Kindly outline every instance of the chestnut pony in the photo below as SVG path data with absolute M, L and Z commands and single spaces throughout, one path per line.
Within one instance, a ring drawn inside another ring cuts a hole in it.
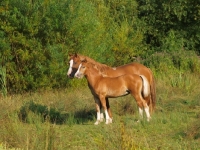
M 100 72 L 105 76 L 111 77 L 115 77 L 126 74 L 133 74 L 142 75 L 146 77 L 150 85 L 150 99 L 144 99 L 146 100 L 151 112 L 154 110 L 156 102 L 156 91 L 154 79 L 152 71 L 150 69 L 143 65 L 135 62 L 131 63 L 121 66 L 113 68 L 101 63 L 97 62 L 91 58 L 88 57 L 83 55 L 78 54 L 74 53 L 76 54 L 70 55 L 70 60 L 69 62 L 70 66 L 68 70 L 67 75 L 70 77 L 74 77 L 75 74 L 78 69 L 79 65 L 80 65 L 82 60 L 87 59 L 88 62 L 91 62 L 97 66 L 98 66 Z M 95 103 L 99 101 L 99 97 L 95 94 L 92 88 L 89 84 L 88 84 L 95 101 Z M 109 102 L 107 97 L 106 99 L 106 102 L 108 114 L 109 114 L 110 118 L 112 118 L 112 114 L 111 114 Z M 103 115 L 101 112 L 101 120 L 103 120 Z M 101 105 L 100 103 L 100 107 L 101 109 Z
M 106 124 L 108 124 L 112 122 L 112 118 L 110 118 L 110 117 L 107 110 L 106 102 L 106 98 L 115 98 L 120 96 L 124 96 L 130 94 L 134 97 L 136 101 L 139 108 L 139 113 L 141 118 L 143 118 L 143 109 L 145 110 L 147 118 L 147 121 L 149 121 L 151 117 L 150 116 L 149 107 L 143 97 L 148 98 L 150 98 L 150 87 L 148 81 L 145 76 L 141 75 L 140 76 L 135 74 L 126 74 L 116 77 L 109 77 L 105 76 L 100 72 L 99 71 L 97 66 L 89 62 L 86 61 L 88 60 L 83 60 L 74 76 L 78 77 L 76 78 L 81 78 L 85 76 L 88 82 L 88 83 L 93 90 L 95 94 L 99 97 L 100 101 L 96 101 L 97 105 L 96 107 L 97 111 L 97 120 L 95 124 L 98 124 L 100 121 L 100 104 L 102 105 L 105 112 L 106 120 Z

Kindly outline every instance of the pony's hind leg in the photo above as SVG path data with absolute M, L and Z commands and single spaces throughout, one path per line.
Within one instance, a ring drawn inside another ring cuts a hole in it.
M 149 107 L 146 103 L 146 106 L 144 108 L 146 113 L 147 119 L 148 123 L 149 122 L 151 118 L 149 108 Z
M 143 108 L 140 108 L 139 106 L 139 120 L 142 120 L 143 118 Z
M 139 108 L 139 113 L 140 119 L 143 119 L 143 110 L 144 108 L 146 115 L 148 123 L 149 122 L 151 118 L 149 108 L 149 107 L 145 102 L 142 104 L 143 106 L 140 105 Z
M 152 106 L 152 102 L 151 97 L 150 86 L 148 81 L 146 77 L 142 75 L 139 76 L 141 77 L 143 82 L 142 81 L 143 86 L 142 90 L 141 94 L 142 92 L 142 100 L 146 101 L 144 102 L 143 103 L 143 107 L 145 110 L 147 117 L 147 121 L 151 120 L 150 119 L 150 112 L 151 114 L 153 109 Z
M 142 97 L 138 95 L 134 97 L 136 98 L 135 99 L 139 108 L 139 118 L 142 119 L 143 119 L 143 110 L 144 108 L 147 117 L 147 121 L 150 121 L 151 118 L 149 110 L 149 106 L 148 106 L 146 101 L 144 100 L 142 99 L 144 98 L 140 98 Z
M 152 110 L 150 101 L 151 99 L 149 95 L 148 97 L 146 97 L 144 98 L 143 107 L 145 111 L 147 117 L 147 121 L 150 121 L 151 118 L 150 113 L 151 115 L 151 110 Z
M 151 115 L 153 111 L 152 100 L 150 95 L 146 96 L 148 97 L 144 97 L 145 102 L 146 100 L 147 106 L 149 107 L 149 111 Z
M 104 120 L 104 115 L 102 111 L 101 110 L 100 117 L 100 122 L 103 122 Z

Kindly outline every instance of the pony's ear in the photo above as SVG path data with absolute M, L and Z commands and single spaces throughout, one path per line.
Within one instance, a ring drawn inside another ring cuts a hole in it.
M 76 52 L 74 54 L 71 52 L 69 52 L 68 55 L 69 57 L 73 56 L 77 57 L 78 56 Z
M 87 59 L 85 58 L 82 60 L 80 61 L 86 63 L 87 61 Z
M 75 57 L 78 57 L 77 53 L 75 52 L 74 56 L 75 54 Z
M 86 58 L 84 57 L 79 57 L 81 61 L 81 62 L 86 60 Z

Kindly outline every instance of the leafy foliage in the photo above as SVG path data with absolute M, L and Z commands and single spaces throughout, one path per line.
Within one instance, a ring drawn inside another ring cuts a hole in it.
M 49 1 L 45 0 L 26 1 L 22 0 L 5 0 L 0 2 L 0 59 L 1 71 L 5 72 L 0 77 L 2 93 L 14 92 L 34 91 L 40 89 L 62 88 L 73 84 L 66 77 L 68 58 L 68 53 L 77 52 L 86 55 L 106 64 L 116 66 L 128 63 L 135 60 L 135 58 L 140 57 L 144 60 L 157 52 L 171 53 L 182 49 L 200 52 L 199 47 L 200 32 L 199 28 L 200 24 L 200 14 L 198 1 L 192 0 L 180 0 L 171 2 L 165 1 L 161 2 L 157 0 L 151 1 L 144 0 L 140 1 L 134 0 L 104 0 L 100 1 L 88 0 L 64 0 L 60 1 L 54 0 Z
M 163 50 L 159 48 L 163 43 L 162 44 L 162 39 L 172 30 L 173 30 L 178 34 L 179 38 L 183 38 L 185 40 L 183 45 L 185 49 L 196 50 L 194 51 L 200 52 L 199 48 L 200 40 L 199 42 L 200 32 L 199 28 L 200 22 L 200 4 L 198 1 L 194 0 L 183 0 L 169 1 L 165 0 L 163 1 L 155 0 L 151 1 L 147 0 L 141 0 L 143 1 L 138 1 L 139 5 L 139 18 L 143 20 L 145 20 L 144 21 L 146 25 L 145 42 L 152 48 L 158 51 L 162 51 Z

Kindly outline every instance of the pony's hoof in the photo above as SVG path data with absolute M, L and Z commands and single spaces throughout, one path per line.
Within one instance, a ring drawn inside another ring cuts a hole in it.
M 112 123 L 112 119 L 111 118 L 106 120 L 106 124 L 108 124 Z
M 104 120 L 104 118 L 102 118 L 101 117 L 100 122 L 103 122 Z
M 150 122 L 151 118 L 152 117 L 148 118 L 147 117 L 147 122 Z
M 100 120 L 97 120 L 94 124 L 94 125 L 98 125 L 100 122 Z
M 142 121 L 140 120 L 136 120 L 136 123 L 140 123 Z

